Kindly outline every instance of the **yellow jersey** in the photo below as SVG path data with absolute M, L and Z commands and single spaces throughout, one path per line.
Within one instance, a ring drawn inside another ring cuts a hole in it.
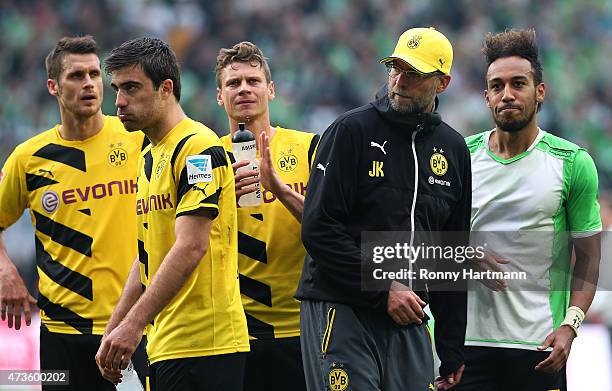
M 249 351 L 247 325 L 240 298 L 237 267 L 237 231 L 235 189 L 233 171 L 227 155 L 215 133 L 202 124 L 187 118 L 181 121 L 155 146 L 148 146 L 141 155 L 136 210 L 138 221 L 138 244 L 141 267 L 141 280 L 145 289 L 158 271 L 164 258 L 175 242 L 175 221 L 180 216 L 198 213 L 204 209 L 212 213 L 214 218 L 210 233 L 207 252 L 185 284 L 174 298 L 154 319 L 147 329 L 149 363 L 171 359 L 216 355 Z
M 34 229 L 39 288 L 38 305 L 41 310 L 42 323 L 52 332 L 68 334 L 102 334 L 118 300 L 137 253 L 136 240 L 136 216 L 134 212 L 138 156 L 143 146 L 144 136 L 142 132 L 127 133 L 117 117 L 105 116 L 104 126 L 97 134 L 85 140 L 69 141 L 62 139 L 58 125 L 24 142 L 15 149 L 4 165 L 0 181 L 0 228 L 9 228 L 28 207 Z
M 238 262 L 240 274 L 240 285 L 250 336 L 259 339 L 268 339 L 300 336 L 300 303 L 294 298 L 306 253 L 301 240 L 301 224 L 271 192 L 262 187 L 262 204 L 252 207 L 238 207 Z M 305 195 L 312 159 L 320 136 L 314 134 L 277 127 L 276 132 L 270 143 L 271 156 L 275 170 L 284 182 L 296 192 Z M 222 136 L 223 145 L 230 154 L 232 149 L 231 135 Z

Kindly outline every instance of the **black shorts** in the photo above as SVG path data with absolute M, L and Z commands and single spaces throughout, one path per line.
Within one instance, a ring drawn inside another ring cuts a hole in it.
M 306 382 L 310 391 L 360 391 L 431 390 L 434 386 L 433 350 L 426 325 L 399 326 L 385 313 L 365 308 L 359 308 L 337 303 L 309 300 L 302 300 L 300 313 L 302 350 Z
M 534 367 L 540 362 L 547 358 L 551 352 L 509 348 L 465 346 L 465 369 L 461 382 L 452 390 L 457 391 L 547 391 L 552 390 L 567 391 L 565 367 L 556 373 L 551 374 L 535 371 Z
M 63 334 L 50 332 L 45 326 L 41 324 L 40 339 L 40 364 L 41 370 L 69 370 L 69 386 L 61 385 L 46 385 L 42 386 L 43 391 L 79 391 L 86 390 L 115 391 L 115 386 L 102 377 L 95 361 L 95 356 L 100 345 L 101 336 L 97 335 L 71 334 Z M 147 370 L 146 356 L 144 343 L 140 344 L 132 359 L 143 385 L 147 384 L 145 378 Z
M 244 391 L 284 391 L 288 390 L 297 391 L 306 391 L 300 344 L 300 337 L 283 338 L 266 340 L 250 340 L 250 346 L 251 350 L 247 355 L 244 383 Z
M 152 391 L 242 391 L 243 387 L 244 370 L 246 359 L 246 353 L 233 353 L 229 354 L 201 357 L 173 359 L 156 362 L 150 365 L 150 385 Z

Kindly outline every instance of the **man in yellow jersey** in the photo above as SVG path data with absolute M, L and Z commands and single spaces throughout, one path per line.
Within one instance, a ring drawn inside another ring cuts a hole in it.
M 68 370 L 70 387 L 43 385 L 43 390 L 114 390 L 114 386 L 99 375 L 94 358 L 101 337 L 137 254 L 136 245 L 127 245 L 136 241 L 136 218 L 133 211 L 136 198 L 136 178 L 138 155 L 143 146 L 144 135 L 140 132 L 127 133 L 118 118 L 102 115 L 103 82 L 96 44 L 91 36 L 61 38 L 46 58 L 48 92 L 57 98 L 62 123 L 20 144 L 9 157 L 0 176 L 0 228 L 4 230 L 14 223 L 28 207 L 35 230 L 36 259 L 39 278 L 38 305 L 41 309 L 40 360 L 42 370 Z M 36 302 L 29 294 L 8 255 L 0 236 L 0 311 L 3 322 L 8 316 L 8 327 L 21 328 L 23 311 L 26 325 L 30 325 L 32 308 Z M 134 361 L 146 367 L 144 355 Z
M 319 136 L 314 134 L 270 126 L 268 103 L 275 97 L 274 85 L 267 61 L 260 49 L 251 42 L 241 42 L 228 49 L 221 49 L 216 60 L 217 103 L 224 108 L 228 117 L 231 134 L 223 137 L 222 141 L 229 154 L 232 149 L 231 137 L 242 121 L 256 136 L 260 158 L 260 175 L 254 171 L 236 173 L 236 197 L 255 191 L 254 185 L 259 181 L 263 188 L 261 205 L 238 208 L 238 254 L 241 292 L 249 329 L 251 350 L 247 357 L 244 390 L 306 390 L 300 348 L 299 303 L 294 297 L 306 253 L 301 241 L 301 218 L 310 165 Z M 233 163 L 234 169 L 245 166 L 247 161 Z
M 186 116 L 179 103 L 181 86 L 178 64 L 174 53 L 166 43 L 156 38 L 141 38 L 128 41 L 113 50 L 105 61 L 107 71 L 112 75 L 111 85 L 117 93 L 116 102 L 119 117 L 129 131 L 142 129 L 152 143 L 141 154 L 136 207 L 138 222 L 139 262 L 135 262 L 120 300 L 112 316 L 96 358 L 102 372 L 111 380 L 118 381 L 118 369 L 126 367 L 145 327 L 147 331 L 152 390 L 241 390 L 246 353 L 249 349 L 247 326 L 241 302 L 237 274 L 237 235 L 236 204 L 233 173 L 228 157 L 219 139 L 212 130 Z

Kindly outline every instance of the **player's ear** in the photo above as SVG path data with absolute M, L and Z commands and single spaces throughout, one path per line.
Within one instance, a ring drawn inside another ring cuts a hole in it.
M 219 106 L 223 107 L 224 105 L 222 94 L 222 92 L 220 88 L 217 88 L 217 92 L 216 99 Z
M 268 84 L 268 89 L 269 101 L 273 100 L 275 97 L 275 90 L 274 81 L 271 80 Z
M 173 82 L 171 79 L 167 79 L 163 81 L 162 80 L 160 87 L 161 92 L 163 96 L 168 97 L 172 96 L 173 94 Z
M 47 83 L 48 92 L 52 95 L 57 97 L 59 94 L 59 86 L 57 81 L 53 79 L 49 79 L 48 78 Z
M 542 82 L 536 86 L 536 99 L 537 103 L 543 103 L 545 96 L 546 92 L 546 88 L 544 83 Z
M 440 77 L 440 82 L 436 90 L 437 95 L 438 94 L 444 92 L 447 88 L 450 83 L 451 79 L 451 76 L 449 75 L 444 75 Z

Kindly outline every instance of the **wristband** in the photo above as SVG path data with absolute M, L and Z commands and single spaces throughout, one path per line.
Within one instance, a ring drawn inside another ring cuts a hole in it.
M 574 332 L 578 336 L 578 330 L 585 316 L 584 312 L 577 306 L 570 306 L 567 311 L 564 319 L 561 324 L 561 326 L 566 325 L 570 327 Z

